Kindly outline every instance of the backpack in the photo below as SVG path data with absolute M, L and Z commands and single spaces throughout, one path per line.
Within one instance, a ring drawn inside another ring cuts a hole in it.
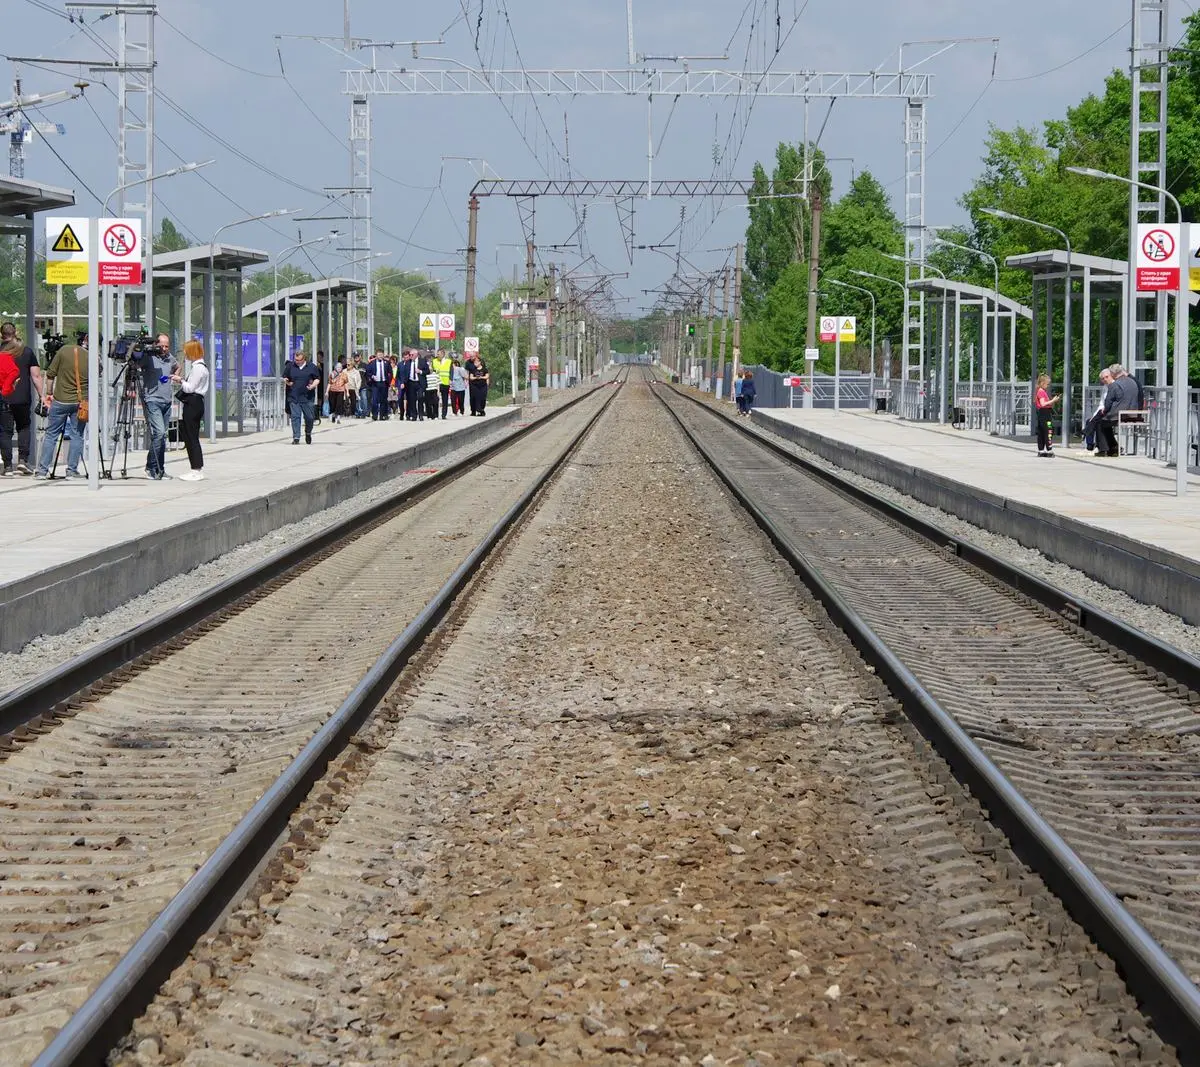
M 7 399 L 14 394 L 20 375 L 19 367 L 12 353 L 5 349 L 0 349 L 0 395 Z

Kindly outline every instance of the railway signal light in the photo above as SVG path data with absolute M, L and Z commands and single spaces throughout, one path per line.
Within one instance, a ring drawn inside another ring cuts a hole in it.
M 694 337 L 696 333 L 696 327 L 694 323 L 687 323 L 687 335 L 690 337 Z

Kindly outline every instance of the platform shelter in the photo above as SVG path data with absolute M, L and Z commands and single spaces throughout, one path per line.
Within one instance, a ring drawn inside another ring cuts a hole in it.
M 907 419 L 927 419 L 941 423 L 951 420 L 957 407 L 971 423 L 985 427 L 1003 437 L 1027 432 L 1030 424 L 1029 382 L 1017 380 L 1016 362 L 1018 325 L 1021 319 L 1032 320 L 1032 309 L 992 289 L 964 282 L 927 276 L 911 283 L 912 288 L 927 295 L 920 362 L 916 381 L 907 380 L 902 370 L 899 382 L 889 388 L 891 409 Z
M 325 351 L 326 371 L 337 361 L 344 361 L 347 353 L 352 353 L 356 295 L 366 290 L 366 283 L 342 278 L 324 278 L 281 289 L 243 308 L 243 318 L 255 320 L 255 334 L 267 340 L 258 349 L 258 408 L 262 420 L 273 427 L 283 416 L 283 397 L 280 377 L 284 361 L 301 346 L 314 361 L 318 351 Z
M 72 207 L 76 201 L 72 191 L 11 177 L 0 177 L 0 234 L 17 236 L 23 241 L 25 298 L 22 314 L 13 316 L 21 336 L 29 346 L 37 348 L 34 325 L 36 316 L 35 297 L 37 281 L 37 265 L 35 251 L 37 241 L 36 216 L 41 213 Z M 6 313 L 17 309 L 1 309 Z

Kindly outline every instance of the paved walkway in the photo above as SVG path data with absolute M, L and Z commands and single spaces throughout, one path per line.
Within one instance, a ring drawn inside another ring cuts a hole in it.
M 1038 508 L 1196 560 L 1200 560 L 1200 477 L 1189 476 L 1189 492 L 1181 498 L 1175 497 L 1175 472 L 1160 461 L 1133 456 L 1111 459 L 1091 457 L 1079 445 L 1067 451 L 1057 447 L 1053 460 L 1038 458 L 1033 444 L 995 438 L 981 431 L 961 431 L 942 426 L 901 421 L 892 416 L 862 412 L 791 409 L 759 409 L 758 415 L 803 427 L 809 431 L 986 492 Z
M 264 432 L 204 444 L 206 480 L 192 483 L 177 477 L 189 468 L 183 448 L 169 450 L 166 469 L 173 479 L 153 482 L 144 473 L 145 452 L 129 453 L 129 479 L 121 480 L 119 458 L 115 480 L 102 480 L 100 491 L 88 490 L 86 479 L 42 481 L 27 477 L 0 478 L 0 586 L 135 538 L 153 537 L 156 532 L 301 484 L 460 430 L 476 427 L 485 420 L 465 416 L 412 423 L 392 418 L 385 422 L 350 419 L 334 424 L 327 418 L 314 430 L 312 445 L 292 446 L 290 429 Z M 489 407 L 487 421 L 505 414 L 511 407 Z

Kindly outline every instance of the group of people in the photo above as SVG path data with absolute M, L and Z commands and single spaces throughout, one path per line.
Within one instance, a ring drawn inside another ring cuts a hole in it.
M 419 350 L 406 350 L 399 356 L 378 351 L 369 359 L 355 353 L 347 363 L 335 362 L 326 386 L 323 352 L 318 352 L 315 366 L 301 350 L 285 366 L 283 376 L 286 386 L 285 402 L 293 433 L 293 444 L 299 444 L 302 421 L 306 443 L 312 444 L 312 427 L 321 420 L 327 390 L 329 417 L 335 423 L 348 416 L 382 422 L 394 415 L 410 422 L 462 414 L 469 401 L 471 416 L 484 416 L 490 377 L 483 359 L 476 353 L 463 360 L 441 348 L 432 358 Z
M 1143 410 L 1143 387 L 1121 364 L 1113 364 L 1100 372 L 1099 381 L 1105 388 L 1104 394 L 1096 409 L 1084 425 L 1084 442 L 1086 450 L 1098 457 L 1119 457 L 1118 429 L 1122 412 Z M 1050 377 L 1044 373 L 1037 378 L 1035 398 L 1038 457 L 1050 457 L 1054 456 L 1052 433 L 1053 412 L 1062 397 L 1049 395 Z
M 14 323 L 0 323 L 0 453 L 4 476 L 19 475 L 48 480 L 63 442 L 67 447 L 65 479 L 82 477 L 79 468 L 92 415 L 89 406 L 88 335 L 80 333 L 76 344 L 59 346 L 44 372 L 31 348 L 18 336 Z M 146 475 L 152 480 L 171 479 L 165 469 L 166 447 L 173 398 L 181 403 L 180 433 L 186 447 L 190 469 L 179 476 L 184 480 L 196 481 L 204 478 L 201 434 L 209 376 L 201 343 L 192 339 L 184 345 L 185 369 L 171 353 L 169 336 L 160 333 L 153 341 L 136 346 L 128 353 L 129 371 L 124 387 L 132 399 L 140 402 L 147 433 Z M 47 419 L 44 434 L 37 451 L 36 467 L 31 465 L 35 410 Z M 13 453 L 14 429 L 17 441 L 15 460 Z
M 734 375 L 733 392 L 738 414 L 749 417 L 756 397 L 756 387 L 752 371 L 748 368 L 743 367 L 738 369 Z

